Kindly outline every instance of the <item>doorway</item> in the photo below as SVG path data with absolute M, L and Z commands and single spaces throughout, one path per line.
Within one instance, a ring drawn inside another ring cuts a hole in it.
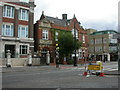
M 5 45 L 5 58 L 7 57 L 6 53 L 7 55 L 7 50 L 10 50 L 11 56 L 11 58 L 15 58 L 15 45 Z
M 46 56 L 47 58 L 46 54 L 47 56 L 47 51 L 49 51 L 45 48 L 43 48 L 41 52 L 41 64 L 46 64 Z

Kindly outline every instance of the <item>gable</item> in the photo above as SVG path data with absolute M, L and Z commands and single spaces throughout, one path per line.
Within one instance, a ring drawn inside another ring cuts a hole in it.
M 39 23 L 39 27 L 51 28 L 51 26 L 50 21 L 45 18 L 43 20 L 42 18 L 40 25 Z

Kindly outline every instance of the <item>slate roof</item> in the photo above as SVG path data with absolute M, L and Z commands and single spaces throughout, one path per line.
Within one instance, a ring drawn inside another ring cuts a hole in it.
M 71 21 L 69 20 L 65 20 L 52 17 L 48 16 L 45 16 L 47 20 L 48 20 L 52 23 L 54 23 L 59 26 L 65 26 L 69 24 L 67 23 Z

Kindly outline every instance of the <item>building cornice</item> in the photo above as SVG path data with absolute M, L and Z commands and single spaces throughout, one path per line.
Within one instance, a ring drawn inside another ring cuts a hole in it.
M 14 6 L 16 9 L 22 8 L 25 9 L 29 10 L 30 8 L 19 5 L 9 3 L 5 2 L 1 2 L 4 4 L 2 5 L 7 5 Z M 16 7 L 17 7 L 18 8 L 16 8 Z
M 21 38 L 9 37 L 3 37 L 2 35 L 1 39 L 4 40 L 16 41 L 25 42 L 34 42 L 34 39 L 32 38 Z

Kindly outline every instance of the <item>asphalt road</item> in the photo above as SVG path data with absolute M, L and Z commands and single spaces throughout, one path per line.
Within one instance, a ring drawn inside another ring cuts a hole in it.
M 118 76 L 110 75 L 109 75 L 102 77 L 97 76 L 93 75 L 89 77 L 82 76 L 84 69 L 51 69 L 53 70 L 47 69 L 49 70 L 33 70 L 25 71 L 15 72 L 3 73 L 2 77 L 3 81 L 2 84 L 4 89 L 5 88 L 118 88 Z

